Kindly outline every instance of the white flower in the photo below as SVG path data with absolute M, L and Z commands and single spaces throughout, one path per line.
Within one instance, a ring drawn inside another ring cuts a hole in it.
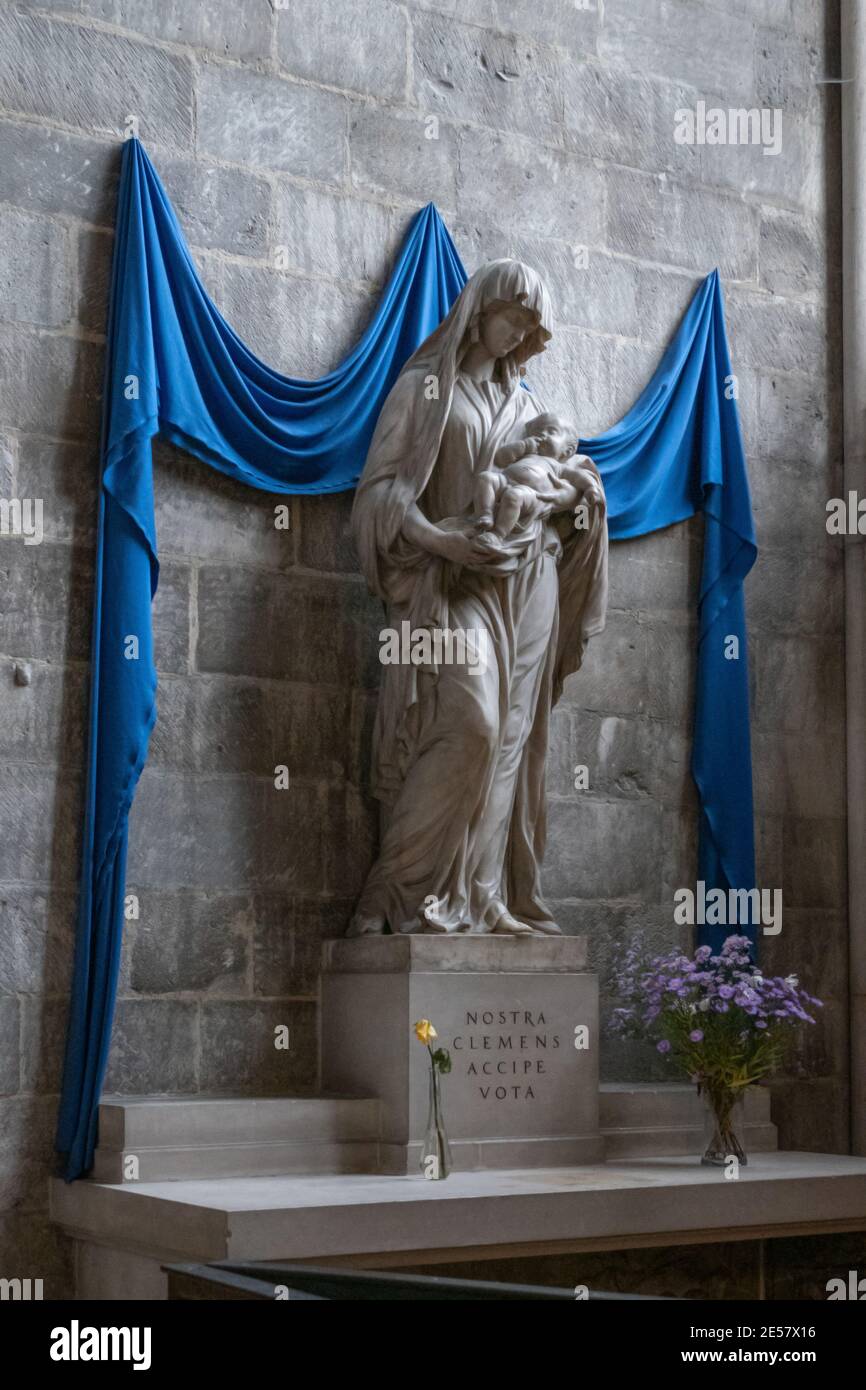
M 708 1011 L 710 1007 L 710 1000 L 706 998 L 700 1001 L 697 1007 L 701 1011 Z
M 785 983 L 792 987 L 797 987 L 799 983 L 798 975 L 793 974 L 786 977 Z

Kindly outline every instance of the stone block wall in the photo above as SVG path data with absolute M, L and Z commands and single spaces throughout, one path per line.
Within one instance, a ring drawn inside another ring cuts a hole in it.
M 783 1143 L 836 1150 L 847 1145 L 843 619 L 841 551 L 824 533 L 824 501 L 841 490 L 838 102 L 837 4 L 809 0 L 444 0 L 437 4 L 320 0 L 23 0 L 0 9 L 0 496 L 44 499 L 45 539 L 38 547 L 0 536 L 0 1244 L 4 1275 L 38 1269 L 63 1289 L 69 1256 L 43 1217 L 68 991 L 79 845 L 103 337 L 120 137 L 133 116 L 179 214 L 207 286 L 237 331 L 274 366 L 301 377 L 327 372 L 361 333 L 413 212 L 435 199 L 469 268 L 499 254 L 519 255 L 546 275 L 560 327 L 531 379 L 591 434 L 621 416 L 648 379 L 703 273 L 721 267 L 762 555 L 748 586 L 760 883 L 785 890 L 785 930 L 764 952 L 767 966 L 794 969 L 831 1003 L 776 1088 Z M 340 934 L 373 852 L 377 817 L 365 789 L 380 613 L 359 578 L 348 530 L 349 496 L 294 500 L 289 532 L 274 528 L 274 498 L 248 491 L 160 445 L 156 496 L 163 577 L 155 607 L 161 714 L 132 820 L 129 881 L 139 912 L 128 924 L 108 1089 L 128 1091 L 281 1093 L 315 1084 L 317 962 L 321 940 Z M 701 534 L 697 522 L 612 549 L 610 619 L 555 715 L 547 885 L 565 929 L 589 934 L 593 963 L 606 977 L 614 947 L 641 926 L 657 944 L 673 942 L 672 890 L 695 879 L 695 800 L 688 769 Z M 708 106 L 771 106 L 783 111 L 783 150 L 674 143 L 674 112 L 704 99 Z M 642 1050 L 606 1043 L 602 1061 L 607 1077 L 651 1077 L 658 1069 Z M 590 790 L 573 790 L 576 764 L 589 766 Z M 289 790 L 274 789 L 275 765 L 290 768 Z M 274 1049 L 274 1028 L 286 1024 L 292 1046 Z M 15 663 L 29 667 L 30 684 L 15 684 Z

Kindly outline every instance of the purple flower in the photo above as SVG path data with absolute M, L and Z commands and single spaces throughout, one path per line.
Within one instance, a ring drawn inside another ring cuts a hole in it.
M 813 1015 L 820 1002 L 801 988 L 796 975 L 765 977 L 752 960 L 753 947 L 745 936 L 731 935 L 716 955 L 706 945 L 697 949 L 691 960 L 678 949 L 649 959 L 637 945 L 627 950 L 620 970 L 614 972 L 621 1007 L 611 1017 L 611 1031 L 626 1036 L 651 1035 L 659 1054 L 685 1060 L 677 1042 L 659 1034 L 669 1034 L 701 1049 L 701 1072 L 712 1077 L 729 1054 L 739 1051 L 745 1066 L 760 1069 L 766 1066 L 763 1032 L 785 1038 L 797 1023 L 815 1024 Z
M 722 949 L 723 953 L 729 954 L 742 952 L 744 950 L 748 951 L 751 947 L 751 943 L 748 937 L 740 935 L 732 935 L 725 940 Z

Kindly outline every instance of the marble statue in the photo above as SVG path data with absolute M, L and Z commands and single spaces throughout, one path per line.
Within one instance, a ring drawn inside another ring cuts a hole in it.
M 592 460 L 577 453 L 577 432 L 568 420 L 548 412 L 522 382 L 526 361 L 542 351 L 553 334 L 549 294 L 536 272 L 516 261 L 499 259 L 473 274 L 445 320 L 406 363 L 382 408 L 355 499 L 352 526 L 369 589 L 385 602 L 389 633 L 464 635 L 465 660 L 443 659 L 441 644 L 418 644 L 421 657 L 384 663 L 374 734 L 372 788 L 383 809 L 381 850 L 358 901 L 348 934 L 418 932 L 526 935 L 560 933 L 541 895 L 540 872 L 546 833 L 545 767 L 550 713 L 567 675 L 579 668 L 587 641 L 604 627 L 607 593 L 607 523 L 603 487 Z

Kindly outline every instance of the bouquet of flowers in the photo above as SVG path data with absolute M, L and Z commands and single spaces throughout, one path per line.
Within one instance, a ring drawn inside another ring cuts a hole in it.
M 693 1081 L 709 1107 L 713 1128 L 702 1162 L 718 1165 L 735 1156 L 741 1164 L 747 1161 L 732 1114 L 746 1090 L 774 1071 L 783 1058 L 797 1026 L 816 1022 L 811 1010 L 821 1007 L 821 1001 L 801 989 L 797 977 L 765 977 L 752 962 L 750 939 L 736 935 L 728 937 L 717 956 L 706 945 L 698 948 L 692 959 L 677 950 L 646 961 L 639 943 L 629 948 L 613 982 L 623 1004 L 612 1012 L 611 1031 L 618 1035 L 654 1039 L 657 1050 Z

